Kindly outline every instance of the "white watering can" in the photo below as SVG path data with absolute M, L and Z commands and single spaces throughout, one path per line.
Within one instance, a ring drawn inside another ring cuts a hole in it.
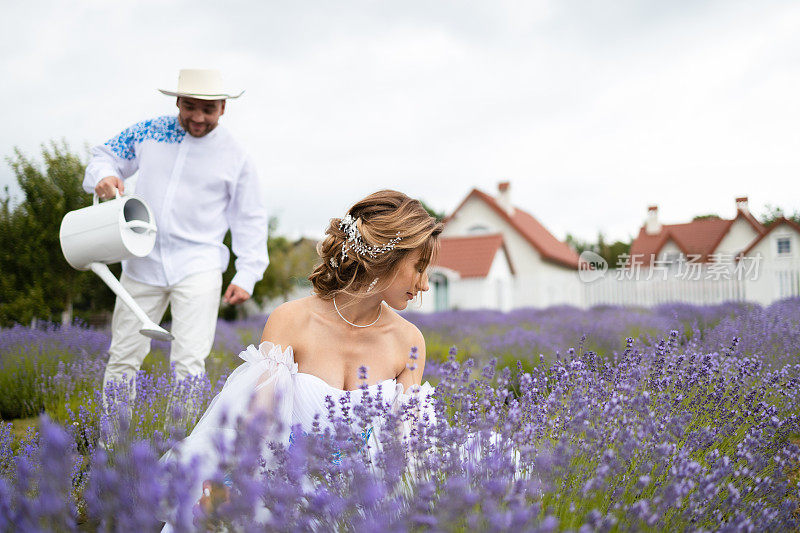
M 96 193 L 93 199 L 93 205 L 67 213 L 63 218 L 60 229 L 60 244 L 67 262 L 75 269 L 84 271 L 92 269 L 135 314 L 142 321 L 141 334 L 157 340 L 173 340 L 172 334 L 154 323 L 139 306 L 110 271 L 106 265 L 129 259 L 148 255 L 154 246 L 157 230 L 152 213 L 146 203 L 135 195 L 121 197 L 115 188 L 115 199 L 100 203 Z

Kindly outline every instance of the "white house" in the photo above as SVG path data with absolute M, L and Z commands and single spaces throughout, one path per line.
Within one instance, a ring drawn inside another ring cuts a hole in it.
M 732 261 L 742 251 L 767 230 L 749 211 L 747 197 L 736 198 L 736 216 L 732 219 L 725 219 L 714 216 L 696 218 L 690 222 L 677 224 L 661 224 L 658 218 L 658 207 L 654 205 L 649 207 L 646 221 L 631 245 L 630 260 L 642 266 L 649 266 L 657 262 L 662 264 L 675 262 L 681 257 L 696 257 L 697 261 L 704 263 L 723 260 Z
M 739 263 L 751 259 L 751 263 L 757 266 L 758 270 L 747 283 L 745 296 L 747 300 L 755 301 L 765 306 L 775 300 L 800 295 L 800 225 L 789 219 L 781 218 L 774 222 L 746 248 L 738 256 Z
M 646 220 L 632 244 L 630 253 L 621 263 L 622 268 L 584 286 L 585 305 L 609 304 L 648 305 L 676 301 L 700 304 L 708 304 L 734 300 L 747 300 L 766 305 L 778 299 L 800 295 L 800 257 L 798 253 L 800 226 L 790 220 L 780 219 L 766 228 L 749 212 L 747 197 L 739 197 L 735 201 L 736 214 L 731 220 L 715 216 L 698 217 L 688 223 L 663 224 L 658 220 L 658 206 L 649 206 Z
M 767 305 L 779 299 L 800 295 L 800 224 L 782 217 L 766 228 L 749 211 L 747 197 L 736 198 L 734 218 L 699 217 L 687 223 L 661 224 L 657 206 L 649 206 L 646 219 L 621 266 L 588 277 L 583 269 L 587 264 L 570 246 L 554 237 L 534 216 L 511 204 L 509 182 L 499 183 L 495 197 L 474 188 L 445 221 L 439 254 L 429 270 L 430 291 L 423 296 L 421 311 L 428 312 L 452 309 L 491 309 L 504 311 L 522 307 L 542 307 L 565 304 L 587 307 L 604 304 L 648 306 L 668 302 L 710 304 L 733 300 L 745 300 Z M 298 284 L 288 300 L 311 294 L 311 287 Z M 262 312 L 281 302 L 269 302 Z
M 511 309 L 513 301 L 514 275 L 514 268 L 510 260 L 502 234 L 472 235 L 442 238 L 440 251 L 430 273 L 430 296 L 423 297 L 423 311 L 439 311 L 451 309 L 493 309 L 505 311 Z
M 499 183 L 497 195 L 493 197 L 474 188 L 446 220 L 442 238 L 442 251 L 437 262 L 431 269 L 433 283 L 430 298 L 434 305 L 423 305 L 424 310 L 461 308 L 485 308 L 506 310 L 521 307 L 544 307 L 557 304 L 582 305 L 582 289 L 577 280 L 578 255 L 569 246 L 552 235 L 535 217 L 511 203 L 509 182 Z

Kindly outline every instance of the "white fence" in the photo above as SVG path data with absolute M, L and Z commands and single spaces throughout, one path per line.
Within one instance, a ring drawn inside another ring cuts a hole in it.
M 697 304 L 713 304 L 728 301 L 751 301 L 766 305 L 783 298 L 800 296 L 800 263 L 795 261 L 776 265 L 762 265 L 758 272 L 747 273 L 732 271 L 726 274 L 717 267 L 704 265 L 687 278 L 678 276 L 673 272 L 654 272 L 643 270 L 632 275 L 630 271 L 607 271 L 603 277 L 590 282 L 584 282 L 584 306 L 589 307 L 602 304 L 650 306 L 661 303 L 678 302 Z

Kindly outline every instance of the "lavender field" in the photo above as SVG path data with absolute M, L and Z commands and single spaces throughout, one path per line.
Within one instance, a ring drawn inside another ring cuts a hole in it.
M 410 405 L 397 414 L 377 397 L 332 413 L 335 432 L 298 437 L 290 447 L 273 447 L 271 458 L 258 457 L 254 424 L 265 420 L 244 422 L 222 473 L 232 487 L 228 501 L 207 512 L 186 499 L 184 488 L 194 481 L 192 469 L 158 461 L 160 456 L 191 429 L 232 370 L 242 362 L 236 354 L 259 339 L 264 317 L 233 323 L 220 322 L 206 377 L 178 383 L 170 373 L 164 344 L 156 343 L 136 381 L 136 399 L 121 385 L 106 410 L 100 390 L 109 334 L 78 326 L 0 329 L 0 460 L 0 531 L 153 531 L 162 525 L 155 516 L 171 516 L 177 530 L 326 530 L 445 531 L 517 529 L 531 531 L 689 530 L 694 531 L 787 531 L 799 528 L 800 434 L 800 300 L 792 298 L 764 308 L 741 303 L 707 307 L 667 305 L 651 309 L 618 308 L 520 310 L 509 313 L 457 312 L 406 315 L 423 330 L 429 351 L 425 378 L 436 386 L 431 406 Z M 366 429 L 376 417 L 412 429 L 408 433 L 386 431 L 380 450 L 365 451 L 364 440 L 351 432 L 353 420 Z

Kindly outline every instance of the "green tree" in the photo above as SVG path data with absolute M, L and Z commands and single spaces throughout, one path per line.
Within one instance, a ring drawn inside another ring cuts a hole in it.
M 765 207 L 766 211 L 760 217 L 762 224 L 766 226 L 770 225 L 780 218 L 786 218 L 792 220 L 800 225 L 800 210 L 795 210 L 793 214 L 790 215 L 786 214 L 782 208 L 768 203 Z
M 52 320 L 60 318 L 63 323 L 71 321 L 74 307 L 91 308 L 102 284 L 92 273 L 75 271 L 64 259 L 59 242 L 59 230 L 62 218 L 67 212 L 90 205 L 91 199 L 81 187 L 86 165 L 78 155 L 71 152 L 66 142 L 51 142 L 41 147 L 42 164 L 15 149 L 14 156 L 7 159 L 23 194 L 23 200 L 13 208 L 7 188 L 1 201 L 0 223 L 0 323 L 7 325 L 14 322 L 27 323 L 36 318 Z
M 283 236 L 278 235 L 271 239 L 270 254 L 270 265 L 264 277 L 256 287 L 255 292 L 260 296 L 262 304 L 265 299 L 281 298 L 287 300 L 295 288 L 299 286 L 310 286 L 310 282 L 306 279 L 319 261 L 319 257 L 316 251 L 316 242 L 309 239 L 303 238 L 296 241 L 292 241 Z
M 443 221 L 445 217 L 444 212 L 437 212 L 425 202 L 421 199 L 420 202 L 429 215 L 433 217 L 438 221 Z
M 571 234 L 568 233 L 566 237 L 566 243 L 571 247 L 579 254 L 585 251 L 591 251 L 596 253 L 602 257 L 608 264 L 609 268 L 616 268 L 619 258 L 623 254 L 627 254 L 630 252 L 631 242 L 616 241 L 612 243 L 607 243 L 603 234 L 599 231 L 596 243 L 581 240 Z
M 569 233 L 567 233 L 565 241 L 576 253 L 580 254 L 587 250 L 594 251 L 593 244 L 587 241 L 584 241 Z
M 616 268 L 619 264 L 619 258 L 624 254 L 629 254 L 630 252 L 632 242 L 625 242 L 617 240 L 614 243 L 607 245 L 607 247 L 601 255 L 605 258 L 609 265 L 609 268 Z
M 263 278 L 256 283 L 251 298 L 260 305 L 271 299 L 279 298 L 288 299 L 295 287 L 310 285 L 306 279 L 320 259 L 316 251 L 316 244 L 313 240 L 303 238 L 293 242 L 285 236 L 277 235 L 278 220 L 272 216 L 269 222 L 268 252 L 270 260 L 269 265 Z M 241 306 L 224 306 L 219 316 L 229 320 L 237 318 L 242 312 Z M 223 275 L 223 290 L 230 283 L 235 274 L 234 258 L 232 254 L 228 266 Z M 224 244 L 230 247 L 231 235 L 229 231 L 225 237 Z

